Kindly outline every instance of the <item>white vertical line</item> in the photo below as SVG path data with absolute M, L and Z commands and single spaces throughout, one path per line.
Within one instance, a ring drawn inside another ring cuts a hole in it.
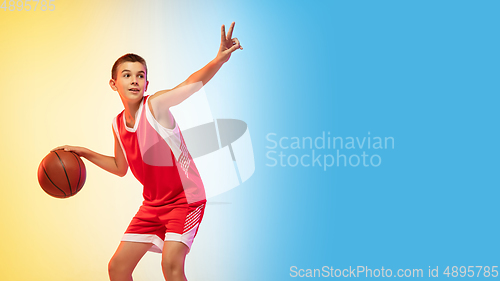
M 233 161 L 237 176 L 240 186 L 242 183 L 241 177 L 239 171 L 238 166 L 236 161 Z
M 216 119 L 213 119 L 214 121 L 216 133 L 218 142 L 218 146 L 219 150 L 221 148 L 221 144 L 219 132 L 217 123 Z

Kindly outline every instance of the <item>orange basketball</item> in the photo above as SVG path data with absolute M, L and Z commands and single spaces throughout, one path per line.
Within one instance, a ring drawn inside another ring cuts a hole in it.
M 84 164 L 80 157 L 75 153 L 62 150 L 57 150 L 49 153 L 41 162 L 38 168 L 38 180 L 40 185 L 45 192 L 50 195 L 57 198 L 68 198 L 78 193 L 82 188 L 86 179 L 86 169 Z

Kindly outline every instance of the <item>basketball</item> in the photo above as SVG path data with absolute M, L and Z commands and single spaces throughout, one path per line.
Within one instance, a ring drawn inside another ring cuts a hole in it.
M 57 198 L 66 198 L 76 195 L 82 188 L 86 179 L 86 169 L 84 164 L 80 157 L 76 153 L 62 150 L 56 150 L 50 152 L 41 162 L 38 168 L 38 180 L 40 185 L 45 192 L 50 195 Z

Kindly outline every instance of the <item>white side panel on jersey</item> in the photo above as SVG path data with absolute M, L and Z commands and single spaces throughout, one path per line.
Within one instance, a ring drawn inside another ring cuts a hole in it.
M 160 124 L 157 121 L 153 116 L 150 110 L 148 105 L 148 101 L 146 101 L 146 107 L 145 114 L 147 121 L 151 126 L 163 139 L 169 146 L 175 157 L 177 161 L 182 154 L 181 145 L 181 139 L 179 131 L 179 127 L 177 123 L 177 118 L 175 118 L 176 124 L 174 129 L 169 129 L 164 127 Z M 153 146 L 160 140 L 156 140 L 150 136 L 144 139 L 148 140 L 143 142 L 144 150 L 141 146 L 141 150 L 145 152 Z M 155 135 L 150 132 L 149 135 Z
M 122 151 L 128 165 L 128 161 L 127 156 L 122 143 L 120 135 L 118 131 L 117 124 L 117 120 L 115 116 L 113 119 L 113 128 L 120 145 Z

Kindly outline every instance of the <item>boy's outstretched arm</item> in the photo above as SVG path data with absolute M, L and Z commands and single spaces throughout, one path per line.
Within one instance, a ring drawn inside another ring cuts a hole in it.
M 231 38 L 235 23 L 233 21 L 227 34 L 226 34 L 224 24 L 221 28 L 221 44 L 217 56 L 204 67 L 191 75 L 183 82 L 173 89 L 160 91 L 151 96 L 149 100 L 150 100 L 155 116 L 158 120 L 162 118 L 162 113 L 169 113 L 168 108 L 177 105 L 199 90 L 216 74 L 224 63 L 228 61 L 232 53 L 233 52 L 238 49 L 243 49 L 238 39 L 236 38 Z
M 85 158 L 96 165 L 105 170 L 118 176 L 122 177 L 126 175 L 128 169 L 128 165 L 116 135 L 113 130 L 115 137 L 115 157 L 107 156 L 98 153 L 84 147 L 64 145 L 53 149 L 51 151 L 63 149 L 66 151 L 72 151 L 80 156 Z

